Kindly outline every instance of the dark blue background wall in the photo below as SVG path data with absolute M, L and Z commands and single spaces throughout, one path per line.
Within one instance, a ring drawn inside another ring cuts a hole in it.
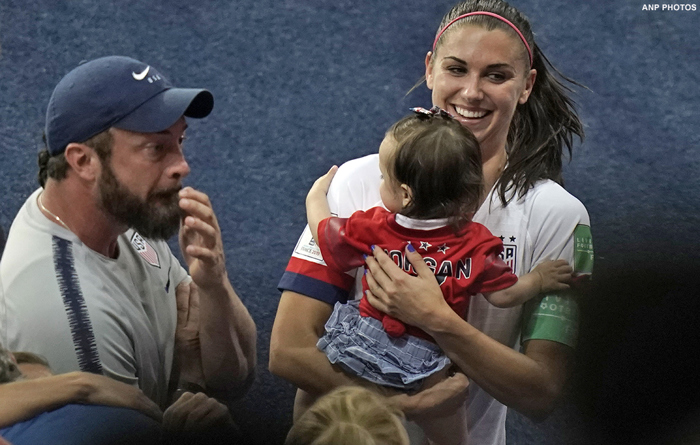
M 293 386 L 271 376 L 266 368 L 269 337 L 278 299 L 276 284 L 304 222 L 304 197 L 312 181 L 332 165 L 376 150 L 386 128 L 411 106 L 430 104 L 426 88 L 404 95 L 423 73 L 423 61 L 442 15 L 451 7 L 453 0 L 332 0 L 199 0 L 108 1 L 90 0 L 0 0 L 0 189 L 3 195 L 0 223 L 6 230 L 26 196 L 35 188 L 35 158 L 44 121 L 45 106 L 55 83 L 80 61 L 110 54 L 128 55 L 156 66 L 179 86 L 209 87 L 217 100 L 213 114 L 203 121 L 191 121 L 186 148 L 193 171 L 187 182 L 211 195 L 224 235 L 230 276 L 259 326 L 260 363 L 257 382 L 237 411 L 245 428 L 260 435 L 262 443 L 281 439 L 290 422 Z M 592 221 L 598 266 L 624 257 L 631 252 L 651 252 L 671 246 L 693 252 L 700 212 L 696 211 L 700 189 L 696 172 L 700 166 L 698 120 L 700 108 L 699 12 L 645 11 L 641 0 L 615 0 L 598 4 L 548 0 L 514 0 L 514 4 L 530 17 L 540 46 L 559 69 L 589 87 L 576 95 L 588 137 L 565 170 L 567 188 L 587 205 Z M 510 443 L 564 443 L 564 430 L 581 428 L 569 411 L 537 428 L 517 417 L 510 421 Z

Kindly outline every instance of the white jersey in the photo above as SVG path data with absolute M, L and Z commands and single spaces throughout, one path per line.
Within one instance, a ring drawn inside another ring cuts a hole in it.
M 545 260 L 566 259 L 578 273 L 590 273 L 592 265 L 592 246 L 590 240 L 590 222 L 586 209 L 578 200 L 552 180 L 539 181 L 520 199 L 514 199 L 504 208 L 496 191 L 492 190 L 484 203 L 474 216 L 474 220 L 484 225 L 496 236 L 501 238 L 504 245 L 503 258 L 518 277 L 528 273 L 536 266 Z M 533 339 L 542 339 L 560 342 L 574 347 L 577 335 L 577 307 L 560 295 L 549 295 L 541 300 L 533 300 L 523 306 L 501 309 L 490 304 L 480 294 L 471 300 L 467 320 L 473 326 L 500 342 L 516 349 L 521 342 Z M 505 429 L 506 407 L 498 402 L 475 383 L 471 382 L 467 409 L 470 444 L 505 444 Z M 576 249 L 575 240 L 584 239 L 587 244 Z M 524 307 L 528 314 L 522 318 Z M 538 328 L 531 327 L 535 323 L 539 324 Z M 542 325 L 551 322 L 550 326 Z
M 503 258 L 518 276 L 524 275 L 540 262 L 550 259 L 566 259 L 579 272 L 590 273 L 592 253 L 588 215 L 584 206 L 554 181 L 542 180 L 521 199 L 514 199 L 504 208 L 493 189 L 473 219 L 487 227 L 494 236 L 501 237 L 504 244 Z M 502 309 L 489 304 L 482 295 L 471 298 L 467 321 L 477 329 L 511 348 L 518 348 L 522 331 L 521 341 L 532 339 L 546 339 L 574 346 L 577 332 L 576 308 L 559 296 L 548 296 L 541 300 L 533 300 L 527 312 L 526 324 L 521 323 L 524 306 Z M 378 155 L 374 154 L 347 162 L 339 168 L 328 192 L 328 200 L 332 214 L 341 217 L 348 217 L 357 210 L 365 210 L 381 204 L 379 189 L 381 178 L 378 166 Z M 470 443 L 476 445 L 505 445 L 505 418 L 508 409 L 471 381 L 467 411 Z M 313 243 L 307 226 L 292 257 L 323 264 L 320 253 Z M 584 246 L 586 262 L 575 256 L 575 233 L 577 242 Z M 357 298 L 361 293 L 358 276 L 353 294 Z M 533 328 L 534 320 L 541 324 Z M 541 327 L 543 321 L 550 326 Z M 297 292 L 304 293 L 303 287 Z
M 149 398 L 162 405 L 166 402 L 168 386 L 173 358 L 176 312 L 175 289 L 188 276 L 165 242 L 146 240 L 131 229 L 118 237 L 118 259 L 107 258 L 85 246 L 76 235 L 46 218 L 36 204 L 41 188 L 31 195 L 20 210 L 11 227 L 0 266 L 0 334 L 2 342 L 9 350 L 34 352 L 45 356 L 55 374 L 81 370 L 100 373 L 126 383 L 139 386 Z

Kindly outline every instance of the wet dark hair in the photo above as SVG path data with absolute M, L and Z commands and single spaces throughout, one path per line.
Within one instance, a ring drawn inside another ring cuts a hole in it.
M 454 19 L 464 14 L 477 11 L 491 12 L 506 18 L 520 30 L 533 52 L 533 67 L 538 73 L 527 103 L 517 105 L 510 127 L 507 140 L 508 162 L 496 185 L 501 202 L 505 205 L 515 196 L 522 197 L 538 180 L 549 179 L 563 185 L 562 168 L 562 154 L 565 146 L 571 159 L 574 135 L 583 141 L 584 130 L 575 108 L 575 103 L 567 95 L 573 90 L 553 75 L 553 73 L 569 84 L 585 87 L 560 73 L 549 61 L 535 42 L 529 21 L 522 13 L 502 0 L 466 0 L 455 5 L 443 18 L 438 31 Z M 517 33 L 507 24 L 491 16 L 477 15 L 459 20 L 449 27 L 436 43 L 436 53 L 447 35 L 464 25 L 481 25 L 488 30 L 501 29 L 517 37 Z M 527 53 L 523 45 L 523 60 L 527 62 Z
M 392 162 L 387 165 L 388 180 L 407 185 L 411 191 L 411 202 L 399 212 L 405 216 L 420 219 L 448 218 L 451 226 L 457 229 L 470 219 L 479 206 L 483 190 L 483 178 L 481 160 L 481 153 L 478 142 L 471 131 L 447 115 L 433 115 L 413 114 L 404 118 L 392 126 L 386 133 L 393 137 L 397 144 Z
M 52 156 L 49 154 L 45 133 L 42 137 L 44 148 L 38 154 L 38 158 L 37 163 L 39 168 L 37 178 L 40 185 L 43 189 L 48 178 L 51 178 L 60 181 L 66 177 L 69 165 L 65 157 L 64 152 Z M 101 161 L 105 162 L 110 158 L 113 138 L 108 129 L 81 143 L 94 149 Z

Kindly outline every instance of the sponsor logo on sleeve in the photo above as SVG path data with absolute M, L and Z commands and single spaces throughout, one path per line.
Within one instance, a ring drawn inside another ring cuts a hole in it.
M 593 245 L 590 226 L 579 224 L 574 231 L 574 268 L 576 273 L 583 274 L 591 274 L 593 269 L 594 257 Z

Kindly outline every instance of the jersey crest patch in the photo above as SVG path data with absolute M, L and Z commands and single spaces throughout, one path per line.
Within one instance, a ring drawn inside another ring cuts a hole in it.
M 159 258 L 157 253 L 155 249 L 142 237 L 138 233 L 134 232 L 130 242 L 136 251 L 146 262 L 153 266 L 160 268 Z
M 503 261 L 509 266 L 514 273 L 516 273 L 517 246 L 517 244 L 507 244 L 503 243 L 503 251 L 500 256 Z

